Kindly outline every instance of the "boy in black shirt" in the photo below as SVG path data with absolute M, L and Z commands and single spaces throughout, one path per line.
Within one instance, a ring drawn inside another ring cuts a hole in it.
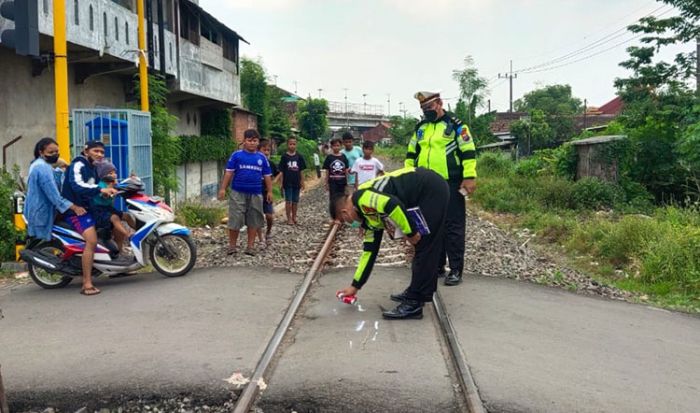
M 304 179 L 302 171 L 306 168 L 304 159 L 300 154 L 296 152 L 297 140 L 295 136 L 290 136 L 287 141 L 287 152 L 282 155 L 279 166 L 279 169 L 282 175 L 282 181 L 281 185 L 285 199 L 285 210 L 288 224 L 297 225 L 297 210 L 301 190 L 304 189 Z
M 337 196 L 336 194 L 344 194 L 347 183 L 347 176 L 349 164 L 347 157 L 340 152 L 341 146 L 341 139 L 335 138 L 330 141 L 332 151 L 324 160 L 323 168 L 326 172 L 326 180 L 325 187 L 329 194 L 329 210 L 331 217 L 335 216 L 333 201 Z M 333 222 L 339 222 L 337 219 Z

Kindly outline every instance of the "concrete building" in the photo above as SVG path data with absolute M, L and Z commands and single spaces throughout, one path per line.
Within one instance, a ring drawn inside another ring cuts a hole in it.
M 240 105 L 239 43 L 242 38 L 200 7 L 195 0 L 162 0 L 163 11 L 161 20 L 154 0 L 147 39 L 149 67 L 165 76 L 169 90 L 168 109 L 178 120 L 175 133 L 179 135 L 200 135 L 202 113 L 213 109 L 232 108 Z M 136 105 L 137 97 L 134 88 L 134 76 L 138 70 L 136 0 L 66 0 L 66 23 L 68 48 L 69 108 L 123 108 Z M 49 57 L 53 50 L 53 0 L 38 0 L 41 59 L 19 56 L 0 42 L 0 144 L 5 145 L 18 136 L 23 138 L 6 149 L 8 169 L 15 163 L 25 172 L 31 159 L 34 144 L 41 137 L 55 135 L 54 82 L 53 68 Z M 11 27 L 12 23 L 0 17 L 0 30 Z M 197 193 L 196 188 L 188 188 L 188 193 Z

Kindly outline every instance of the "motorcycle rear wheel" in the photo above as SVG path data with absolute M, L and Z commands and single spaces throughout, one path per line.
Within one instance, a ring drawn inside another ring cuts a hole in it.
M 29 275 L 36 284 L 45 289 L 55 289 L 62 288 L 71 283 L 73 277 L 57 273 L 53 273 L 27 262 Z M 63 253 L 62 245 L 58 242 L 53 241 L 41 244 L 33 250 L 40 251 L 47 254 L 58 255 Z
M 184 275 L 192 269 L 195 264 L 197 256 L 196 247 L 189 236 L 174 234 L 167 234 L 162 236 L 154 243 L 150 249 L 150 261 L 154 268 L 160 273 L 168 277 L 178 277 Z M 169 251 L 174 251 L 175 255 L 171 255 Z

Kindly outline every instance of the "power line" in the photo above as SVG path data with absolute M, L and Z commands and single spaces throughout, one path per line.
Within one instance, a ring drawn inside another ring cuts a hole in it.
M 537 70 L 533 70 L 523 74 L 529 74 L 543 72 L 553 70 L 586 60 L 616 48 L 624 44 L 628 43 L 637 39 L 643 36 L 645 34 L 641 34 L 616 44 L 610 47 L 597 52 L 586 56 L 582 58 L 565 63 L 559 65 L 547 67 Z
M 562 62 L 604 45 L 627 34 L 627 25 L 625 27 L 618 29 L 583 47 L 556 58 L 522 69 L 516 70 L 515 73 L 522 73 L 531 71 L 546 66 L 548 66 Z M 648 17 L 668 6 L 663 5 L 643 17 Z M 660 17 L 666 14 L 672 10 L 672 7 L 661 14 L 654 17 Z
M 522 61 L 534 60 L 534 59 L 560 52 L 568 48 L 569 46 L 582 44 L 588 41 L 590 37 L 597 33 L 591 33 L 578 40 L 573 42 L 574 43 L 568 42 L 567 44 L 538 54 L 525 57 L 516 58 L 515 60 Z M 598 25 L 595 30 L 601 30 L 610 26 L 617 22 L 625 20 L 630 17 L 635 15 L 642 10 L 647 8 L 651 5 L 657 4 L 657 0 L 652 0 L 652 1 L 622 16 L 616 18 L 604 24 Z M 653 11 L 644 15 L 647 16 L 655 11 Z

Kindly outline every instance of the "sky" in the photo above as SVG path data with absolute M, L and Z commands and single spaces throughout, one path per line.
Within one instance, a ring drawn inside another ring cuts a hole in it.
M 513 81 L 513 100 L 538 87 L 553 84 L 570 84 L 575 97 L 588 100 L 588 106 L 600 106 L 615 97 L 614 78 L 629 75 L 618 63 L 627 58 L 626 48 L 639 42 L 623 28 L 645 15 L 672 16 L 677 11 L 655 0 L 308 0 L 199 0 L 201 6 L 248 41 L 250 45 L 241 42 L 241 55 L 262 60 L 270 82 L 302 96 L 320 96 L 331 101 L 343 101 L 346 94 L 349 102 L 381 105 L 394 116 L 404 107 L 409 115 L 417 115 L 420 109 L 412 94 L 420 90 L 440 90 L 444 101 L 454 107 L 460 89 L 452 77 L 453 70 L 463 68 L 465 56 L 472 56 L 480 75 L 490 81 L 491 110 L 508 111 L 509 101 L 508 81 L 497 77 L 509 71 L 510 59 L 518 76 Z M 665 49 L 660 56 L 669 57 L 682 50 L 692 50 L 693 45 Z

